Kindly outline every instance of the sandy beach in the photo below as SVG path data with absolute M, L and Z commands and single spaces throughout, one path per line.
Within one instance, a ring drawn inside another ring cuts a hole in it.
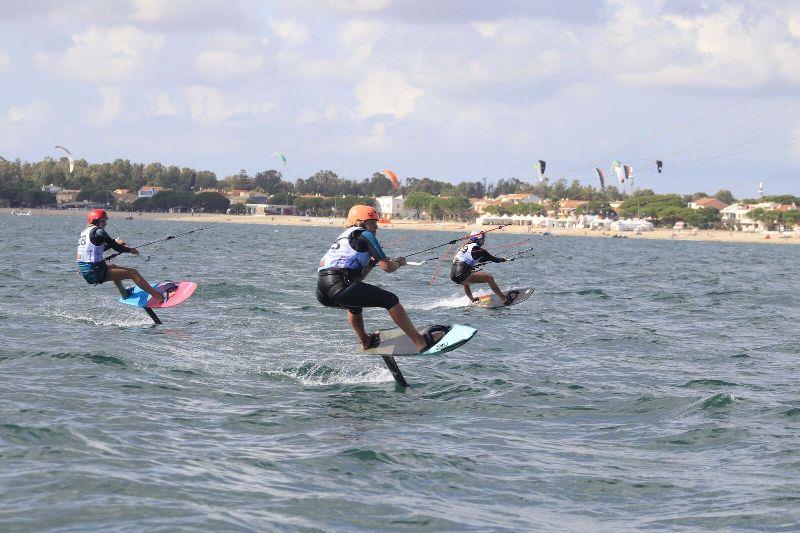
M 685 230 L 657 229 L 639 234 L 631 232 L 616 232 L 576 228 L 566 229 L 551 229 L 526 226 L 507 226 L 502 230 L 507 233 L 534 234 L 548 234 L 553 236 L 611 238 L 649 239 L 684 241 L 781 244 L 800 244 L 800 235 L 796 232 L 787 232 L 782 235 L 778 231 L 749 233 L 738 231 L 716 230 Z M 343 227 L 344 219 L 338 218 L 286 216 L 229 215 L 212 214 L 142 213 L 133 215 L 133 220 L 142 219 L 205 223 L 215 222 L 220 223 L 307 226 L 320 226 Z M 408 220 L 396 220 L 389 223 L 381 223 L 382 228 L 428 231 L 470 231 L 474 229 L 494 227 L 460 222 L 439 222 Z M 31 216 L 48 216 L 85 217 L 85 211 L 32 209 Z M 112 219 L 123 219 L 132 213 L 108 211 Z M 0 215 L 9 216 L 15 211 L 30 211 L 0 207 Z

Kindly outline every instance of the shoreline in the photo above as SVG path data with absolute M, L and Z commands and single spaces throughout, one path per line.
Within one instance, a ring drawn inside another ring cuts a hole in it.
M 607 230 L 591 230 L 587 228 L 554 229 L 529 226 L 506 226 L 503 231 L 509 233 L 535 235 L 547 234 L 553 236 L 577 237 L 643 239 L 654 240 L 771 244 L 800 244 L 800 235 L 796 232 L 789 232 L 782 236 L 778 231 L 753 233 L 728 230 L 685 230 L 657 229 L 636 235 L 632 232 L 614 232 Z M 338 218 L 306 217 L 290 215 L 245 215 L 154 213 L 134 213 L 133 220 L 142 219 L 181 222 L 283 225 L 344 228 L 344 219 Z M 381 228 L 403 230 L 464 232 L 496 226 L 480 226 L 473 223 L 453 222 L 437 222 L 410 220 L 397 220 L 390 223 L 381 224 Z M 31 209 L 31 217 L 46 216 L 85 217 L 85 211 L 67 210 Z M 110 218 L 123 222 L 130 212 L 116 212 L 109 210 Z M 29 211 L 10 208 L 0 208 L 0 216 L 11 216 L 13 211 Z

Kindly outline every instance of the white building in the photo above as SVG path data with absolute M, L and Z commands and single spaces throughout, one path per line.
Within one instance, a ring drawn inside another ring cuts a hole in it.
M 42 186 L 41 189 L 44 192 L 48 192 L 54 194 L 61 192 L 65 190 L 63 187 L 57 186 L 51 183 L 50 185 Z
M 542 204 L 542 199 L 532 194 L 524 193 L 515 193 L 513 194 L 508 194 L 500 195 L 494 200 L 504 206 L 510 204 L 512 205 L 525 204 Z
M 151 198 L 160 192 L 173 190 L 172 189 L 155 186 L 145 186 L 140 188 L 138 192 L 138 198 Z
M 403 196 L 382 196 L 375 198 L 375 206 L 381 217 L 386 219 L 397 218 L 411 218 L 415 215 L 416 211 L 412 209 L 406 209 L 404 206 L 404 200 Z
M 781 205 L 764 201 L 758 204 L 747 204 L 735 203 L 725 208 L 720 211 L 721 219 L 724 223 L 731 225 L 739 225 L 743 231 L 756 231 L 760 224 L 749 218 L 749 213 L 753 210 L 759 208 L 766 210 L 774 210 Z

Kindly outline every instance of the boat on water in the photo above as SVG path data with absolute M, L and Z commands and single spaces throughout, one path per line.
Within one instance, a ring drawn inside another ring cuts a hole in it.
M 32 213 L 29 209 L 27 212 L 17 211 L 12 211 L 11 214 L 15 216 L 30 216 L 33 214 Z

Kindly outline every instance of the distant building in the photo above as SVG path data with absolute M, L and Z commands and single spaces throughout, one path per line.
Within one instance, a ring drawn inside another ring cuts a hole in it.
M 251 193 L 251 191 L 242 189 L 233 189 L 225 193 L 225 197 L 229 200 L 231 205 L 243 205 L 249 203 L 259 203 L 257 202 L 251 202 L 251 194 L 254 195 L 257 193 Z M 262 194 L 260 198 L 265 198 Z
M 494 200 L 499 204 L 503 205 L 532 204 L 542 204 L 542 199 L 532 194 L 526 193 L 515 193 L 513 194 L 508 194 L 500 195 Z
M 720 210 L 721 220 L 728 225 L 740 226 L 743 231 L 754 231 L 762 226 L 761 222 L 756 222 L 749 218 L 749 213 L 755 209 L 762 209 L 766 211 L 789 211 L 797 208 L 796 204 L 782 204 L 771 202 L 762 202 L 755 204 L 735 203 Z
M 56 201 L 58 205 L 71 203 L 76 201 L 77 197 L 81 190 L 67 190 L 65 189 L 56 193 Z
M 566 217 L 574 215 L 577 208 L 583 205 L 588 203 L 588 201 L 576 200 L 567 198 L 559 201 L 558 208 L 559 206 L 558 213 L 559 216 Z
M 133 193 L 128 189 L 124 189 L 120 188 L 113 191 L 114 198 L 118 202 L 131 203 L 137 199 L 137 194 Z
M 381 217 L 386 219 L 397 218 L 410 218 L 414 216 L 416 211 L 412 209 L 406 209 L 404 206 L 404 196 L 381 196 L 375 198 L 376 209 L 380 213 Z
M 41 191 L 55 194 L 59 192 L 64 191 L 64 188 L 59 186 L 55 186 L 55 185 L 51 183 L 52 184 L 41 187 Z
M 245 204 L 248 214 L 269 216 L 274 215 L 294 215 L 294 205 L 289 205 L 269 204 L 263 203 L 249 203 Z
M 694 209 L 699 209 L 712 208 L 721 211 L 729 205 L 712 197 L 703 197 L 705 198 L 700 198 L 688 204 L 688 207 Z
M 138 198 L 151 198 L 160 192 L 169 191 L 173 189 L 154 186 L 145 186 L 140 188 L 138 192 Z
M 470 198 L 471 209 L 477 213 L 481 214 L 485 213 L 486 208 L 491 205 L 500 205 L 495 199 L 485 197 L 483 198 Z

